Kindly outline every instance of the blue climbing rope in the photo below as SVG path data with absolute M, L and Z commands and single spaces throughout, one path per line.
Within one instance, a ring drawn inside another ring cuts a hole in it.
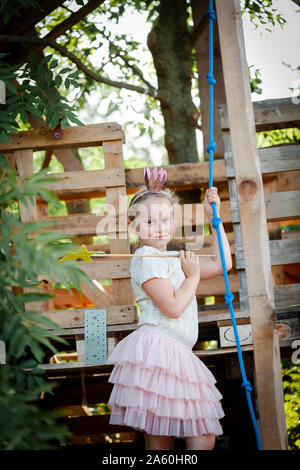
M 235 317 L 232 303 L 234 296 L 230 291 L 230 289 L 223 248 L 222 240 L 219 225 L 222 221 L 217 215 L 216 207 L 214 202 L 212 202 L 213 217 L 212 220 L 212 226 L 216 228 L 219 246 L 226 289 L 225 300 L 225 304 L 229 307 L 236 344 L 240 369 L 243 380 L 241 386 L 245 390 L 249 409 L 255 433 L 258 450 L 262 450 L 262 446 L 260 434 L 256 420 L 251 398 L 251 391 L 253 390 L 250 383 L 247 379 L 243 359 L 239 337 Z M 213 23 L 216 19 L 216 15 L 213 6 L 213 0 L 209 0 L 209 8 L 207 11 L 207 15 L 209 18 L 209 72 L 206 76 L 209 84 L 209 144 L 206 149 L 209 154 L 209 189 L 213 184 L 213 158 L 216 144 L 213 140 L 213 87 L 216 82 L 213 76 Z

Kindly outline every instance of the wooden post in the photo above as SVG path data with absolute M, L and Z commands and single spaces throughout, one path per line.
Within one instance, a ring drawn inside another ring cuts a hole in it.
M 276 328 L 276 318 L 265 204 L 259 156 L 256 144 L 256 134 L 244 40 L 239 0 L 216 0 L 216 6 L 227 104 L 238 195 L 238 204 L 240 216 L 247 278 L 247 285 L 253 340 L 259 414 L 263 448 L 268 450 L 277 449 L 286 450 L 288 447 L 286 429 L 279 343 Z
M 122 145 L 122 140 L 112 141 L 103 142 L 103 146 L 105 166 L 106 169 L 111 168 L 124 168 Z M 113 279 L 112 281 L 114 301 L 114 305 L 132 304 L 133 300 L 130 277 L 127 279 Z M 109 204 L 115 208 L 115 214 L 116 218 L 120 220 L 121 215 L 119 205 L 120 197 L 126 198 L 126 186 L 117 186 L 117 187 L 106 188 L 106 196 L 107 204 Z M 128 238 L 119 238 L 120 233 L 117 238 L 110 238 L 110 253 L 130 253 L 130 244 Z M 115 216 L 112 214 L 108 213 L 108 217 Z M 123 229 L 127 230 L 127 225 Z M 116 227 L 118 232 L 120 230 Z

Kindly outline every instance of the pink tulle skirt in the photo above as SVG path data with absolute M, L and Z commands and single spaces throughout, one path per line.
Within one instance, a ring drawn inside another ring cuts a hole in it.
M 119 342 L 111 354 L 108 360 L 115 365 L 109 377 L 108 381 L 114 384 L 108 403 L 112 409 L 109 423 L 128 426 L 152 435 L 174 436 L 180 438 L 187 436 L 198 436 L 206 434 L 221 435 L 223 432 L 219 422 L 224 413 L 219 401 L 223 397 L 215 386 L 216 381 L 212 373 L 192 351 L 190 347 L 160 332 L 147 330 L 140 327 Z

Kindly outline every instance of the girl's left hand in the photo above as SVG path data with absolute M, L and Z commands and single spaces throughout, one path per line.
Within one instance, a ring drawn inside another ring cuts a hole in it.
M 204 209 L 208 217 L 212 218 L 214 214 L 212 208 L 211 203 L 214 202 L 216 207 L 217 215 L 219 218 L 220 214 L 220 199 L 217 193 L 217 191 L 218 191 L 216 187 L 211 187 L 206 190 L 204 202 Z

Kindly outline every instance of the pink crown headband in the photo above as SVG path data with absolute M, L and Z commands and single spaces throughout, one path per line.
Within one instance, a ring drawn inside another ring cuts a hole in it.
M 132 199 L 130 205 L 131 205 L 146 194 L 149 193 L 162 193 L 169 196 L 166 192 L 162 190 L 166 181 L 167 175 L 166 170 L 160 169 L 159 173 L 155 166 L 152 173 L 148 165 L 144 170 L 144 178 L 147 188 L 138 195 Z M 159 174 L 159 179 L 158 177 Z

